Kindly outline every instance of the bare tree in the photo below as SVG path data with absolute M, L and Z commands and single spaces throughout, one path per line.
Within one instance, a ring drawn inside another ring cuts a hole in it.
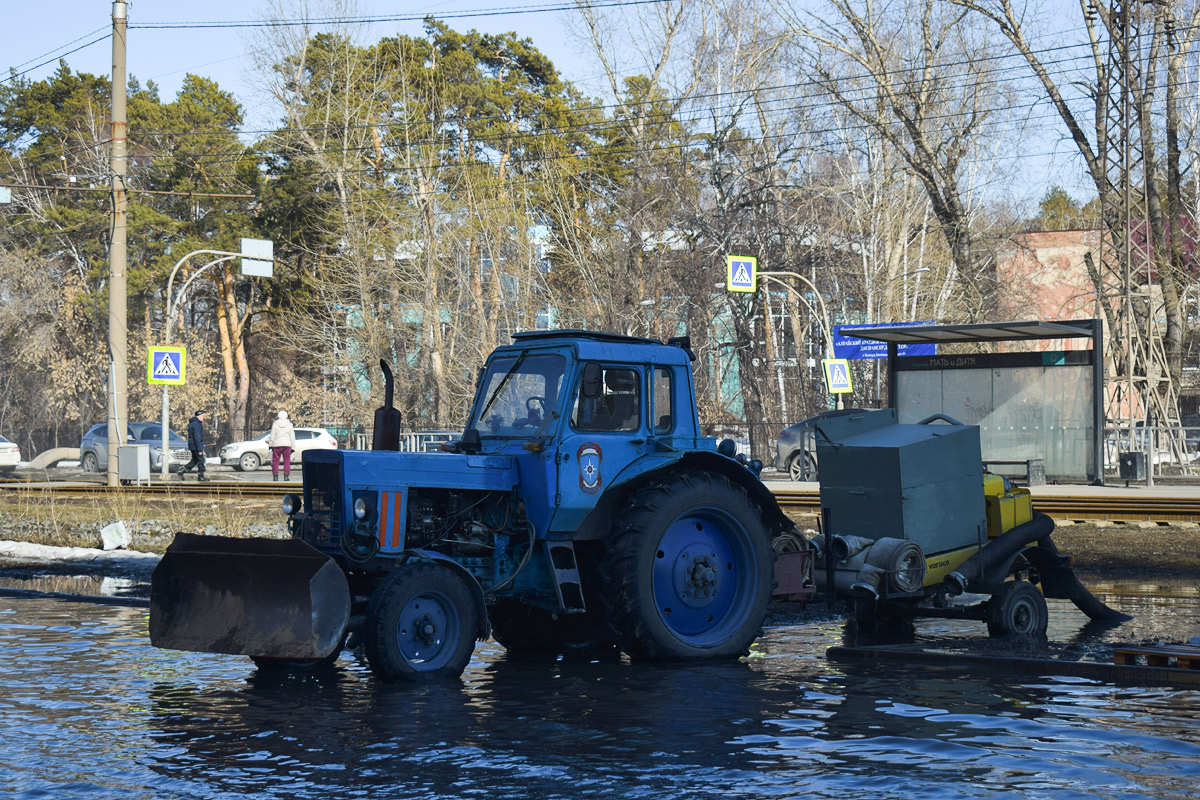
M 934 217 L 952 255 L 955 267 L 969 286 L 978 282 L 987 256 L 973 246 L 971 190 L 964 167 L 988 124 L 1002 106 L 1003 94 L 984 72 L 989 43 L 979 29 L 970 25 L 965 10 L 951 9 L 936 0 L 910 0 L 881 8 L 866 0 L 830 0 L 829 16 L 803 16 L 798 11 L 783 9 L 798 43 L 809 53 L 816 80 L 830 98 L 895 148 L 927 194 Z

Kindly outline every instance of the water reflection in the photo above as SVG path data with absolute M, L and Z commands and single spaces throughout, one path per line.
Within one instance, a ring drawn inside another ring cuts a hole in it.
M 770 629 L 746 663 L 660 667 L 631 664 L 626 660 L 533 662 L 510 660 L 494 642 L 481 645 L 460 685 L 420 687 L 383 685 L 357 657 L 347 653 L 329 675 L 292 678 L 256 672 L 247 660 L 154 650 L 146 642 L 143 610 L 38 600 L 0 600 L 0 714 L 5 721 L 0 761 L 16 796 L 347 798 L 567 798 L 1010 797 L 1192 797 L 1200 771 L 1200 692 L 1116 687 L 1075 678 L 1018 678 L 979 668 L 829 663 L 823 651 L 847 635 L 840 621 Z M 1196 624 L 1195 600 L 1185 616 L 1176 604 L 1134 596 L 1112 602 L 1148 604 L 1134 634 L 1163 629 L 1177 639 Z M 1129 630 L 1090 630 L 1067 609 L 1051 608 L 1051 644 L 1129 639 Z M 982 636 L 980 623 L 920 619 L 912 633 L 920 641 Z

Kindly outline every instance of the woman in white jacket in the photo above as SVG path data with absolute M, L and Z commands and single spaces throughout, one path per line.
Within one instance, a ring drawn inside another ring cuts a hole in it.
M 292 451 L 295 445 L 295 437 L 294 428 L 288 417 L 288 412 L 281 410 L 272 426 L 267 442 L 272 451 L 272 463 L 273 481 L 279 481 L 280 462 L 282 461 L 284 478 L 285 481 L 290 480 L 290 468 Z

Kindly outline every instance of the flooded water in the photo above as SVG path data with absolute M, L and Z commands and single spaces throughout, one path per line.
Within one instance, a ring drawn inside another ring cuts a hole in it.
M 145 609 L 41 599 L 0 598 L 0 795 L 22 798 L 612 798 L 1083 798 L 1196 798 L 1200 781 L 1200 692 L 1110 685 L 1082 679 L 1014 677 L 992 670 L 831 663 L 824 649 L 844 641 L 842 622 L 771 628 L 746 663 L 661 667 L 612 662 L 514 663 L 492 642 L 481 644 L 461 684 L 427 687 L 385 685 L 373 679 L 358 656 L 346 653 L 328 678 L 275 678 L 257 672 L 246 659 L 155 650 L 147 642 Z M 1166 598 L 1163 588 L 1113 587 L 1108 602 L 1140 617 L 1117 632 L 1083 628 L 1084 618 L 1067 605 L 1051 601 L 1052 640 L 1077 643 L 1199 635 L 1195 587 L 1176 586 Z M 981 624 L 938 621 L 917 622 L 917 637 L 984 636 Z

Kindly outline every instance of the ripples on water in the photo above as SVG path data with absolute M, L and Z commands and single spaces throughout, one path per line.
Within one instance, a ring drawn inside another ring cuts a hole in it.
M 261 675 L 244 659 L 154 650 L 147 644 L 145 610 L 41 600 L 0 600 L 0 794 L 18 797 L 209 798 L 653 798 L 904 798 L 1014 797 L 1195 798 L 1200 766 L 1200 692 L 1114 687 L 1080 679 L 1014 678 L 992 671 L 831 664 L 823 650 L 843 640 L 840 622 L 771 629 L 748 663 L 679 667 L 634 666 L 624 661 L 527 663 L 509 661 L 495 643 L 481 644 L 461 686 L 385 686 L 372 678 L 358 656 L 344 654 L 338 670 L 324 678 L 282 679 Z M 1196 626 L 1197 599 L 1173 607 L 1136 595 L 1117 603 L 1142 613 L 1132 632 Z M 918 623 L 918 636 L 980 635 L 980 627 L 934 620 Z M 1052 603 L 1052 637 L 1069 638 L 1082 624 L 1069 609 Z

